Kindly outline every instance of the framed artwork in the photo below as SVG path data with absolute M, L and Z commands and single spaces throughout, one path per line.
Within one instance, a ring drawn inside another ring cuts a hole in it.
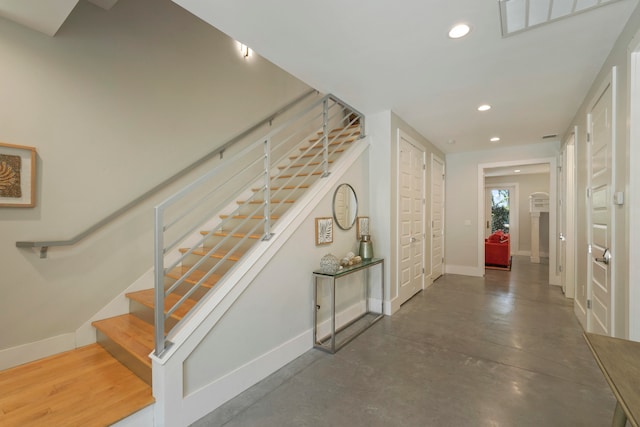
M 316 245 L 322 245 L 329 244 L 333 242 L 333 218 L 328 217 L 315 218 L 315 225 Z
M 36 148 L 3 143 L 0 143 L 0 207 L 35 207 L 36 164 Z
M 362 235 L 370 235 L 369 224 L 369 217 L 363 217 L 365 216 L 361 217 L 357 217 L 356 224 L 357 222 L 357 240 L 360 240 Z

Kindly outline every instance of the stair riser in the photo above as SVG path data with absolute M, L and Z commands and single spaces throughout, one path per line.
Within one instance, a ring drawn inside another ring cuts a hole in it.
M 97 342 L 116 359 L 130 370 L 148 384 L 152 386 L 152 377 L 151 368 L 145 365 L 116 343 L 110 339 L 99 330 L 97 332 Z
M 236 256 L 240 256 L 248 251 L 253 245 L 257 240 L 248 238 L 240 244 L 237 248 L 232 249 L 237 245 L 241 239 L 233 237 L 228 237 L 220 246 L 219 250 L 226 252 L 233 249 Z M 206 238 L 203 245 L 204 249 L 215 247 L 222 242 L 225 237 L 213 235 Z M 263 230 L 259 230 L 255 233 L 262 235 Z
M 264 206 L 244 204 L 240 205 L 237 213 L 241 215 L 264 215 Z M 291 204 L 284 203 L 279 206 L 272 206 L 271 215 L 282 216 L 287 210 Z
M 204 271 L 209 271 L 216 265 L 220 264 L 220 266 L 216 269 L 215 273 L 221 275 L 227 272 L 235 263 L 234 261 L 229 261 L 229 260 L 222 262 L 218 259 L 206 258 L 204 262 L 197 269 Z M 202 259 L 202 256 L 192 254 L 187 256 L 183 262 L 182 266 L 189 268 Z
M 234 233 L 240 233 L 247 234 L 245 233 L 258 234 L 263 234 L 265 220 L 261 219 L 245 218 L 240 219 L 228 219 L 224 224 L 222 231 Z M 209 242 L 204 245 L 207 246 L 212 246 Z M 275 222 L 272 218 L 272 223 Z
M 271 195 L 271 200 L 276 199 L 280 200 L 285 199 L 292 199 L 297 200 L 303 195 L 307 188 L 296 189 L 284 188 L 278 188 L 279 183 L 275 182 L 272 184 Z M 262 188 L 256 196 L 257 199 L 264 200 L 263 191 Z M 297 171 L 302 168 L 295 168 L 294 171 Z
M 153 325 L 155 321 L 153 309 L 136 301 L 130 300 L 129 308 L 129 312 L 140 319 L 152 325 Z M 169 332 L 178 322 L 178 320 L 170 317 L 165 321 L 165 333 Z
M 198 301 L 212 288 L 208 286 L 201 285 L 198 289 L 191 294 L 189 298 Z M 182 282 L 173 292 L 177 295 L 183 296 L 192 289 L 194 285 L 190 283 Z M 177 280 L 170 278 L 165 278 L 165 290 L 172 286 Z
M 305 164 L 309 162 L 321 162 L 324 158 L 320 148 L 313 148 L 313 149 L 301 151 L 289 157 L 289 160 L 293 163 L 301 163 Z M 333 147 L 329 152 L 328 159 L 335 162 L 340 156 L 341 152 L 336 152 L 337 147 Z M 347 148 L 349 145 L 345 143 L 346 147 L 342 147 L 339 149 Z

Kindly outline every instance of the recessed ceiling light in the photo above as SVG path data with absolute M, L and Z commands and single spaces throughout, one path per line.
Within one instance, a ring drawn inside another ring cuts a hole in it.
M 482 104 L 484 105 L 480 105 L 477 109 L 479 111 L 487 111 L 491 109 L 491 106 L 487 104 Z
M 522 171 L 520 169 L 516 169 L 515 168 L 514 173 L 519 173 Z
M 466 36 L 470 31 L 470 27 L 466 24 L 458 24 L 451 28 L 451 29 L 448 34 L 449 37 L 453 39 L 457 39 Z
M 490 142 L 499 142 L 500 140 L 500 138 L 498 137 L 492 137 L 491 139 L 490 137 Z

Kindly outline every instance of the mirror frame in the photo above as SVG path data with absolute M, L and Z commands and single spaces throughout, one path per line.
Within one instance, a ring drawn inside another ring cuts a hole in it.
M 343 230 L 350 230 L 355 225 L 358 213 L 358 200 L 357 195 L 354 188 L 350 184 L 346 183 L 343 183 L 338 185 L 334 193 L 332 204 L 333 217 L 337 227 Z M 336 213 L 336 198 L 340 189 L 343 187 L 341 186 L 347 186 L 351 192 L 355 201 L 355 211 L 353 215 L 353 220 L 347 226 L 343 226 L 338 219 Z

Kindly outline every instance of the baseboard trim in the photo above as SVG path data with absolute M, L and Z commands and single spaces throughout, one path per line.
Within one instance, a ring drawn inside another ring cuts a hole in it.
M 154 404 L 152 404 L 119 421 L 111 425 L 111 427 L 129 427 L 154 426 Z
M 312 330 L 308 330 L 286 342 L 278 346 L 202 388 L 184 397 L 181 411 L 184 415 L 183 424 L 188 426 L 244 391 L 270 375 L 285 365 L 303 354 L 312 348 Z
M 75 348 L 75 334 L 68 333 L 38 341 L 6 349 L 0 351 L 0 370 L 8 369 L 13 367 L 47 357 L 52 355 L 71 350 Z
M 446 264 L 446 274 L 453 274 L 469 276 L 478 277 L 483 277 L 485 272 L 484 273 L 484 268 L 473 267 L 469 266 L 461 266 Z

